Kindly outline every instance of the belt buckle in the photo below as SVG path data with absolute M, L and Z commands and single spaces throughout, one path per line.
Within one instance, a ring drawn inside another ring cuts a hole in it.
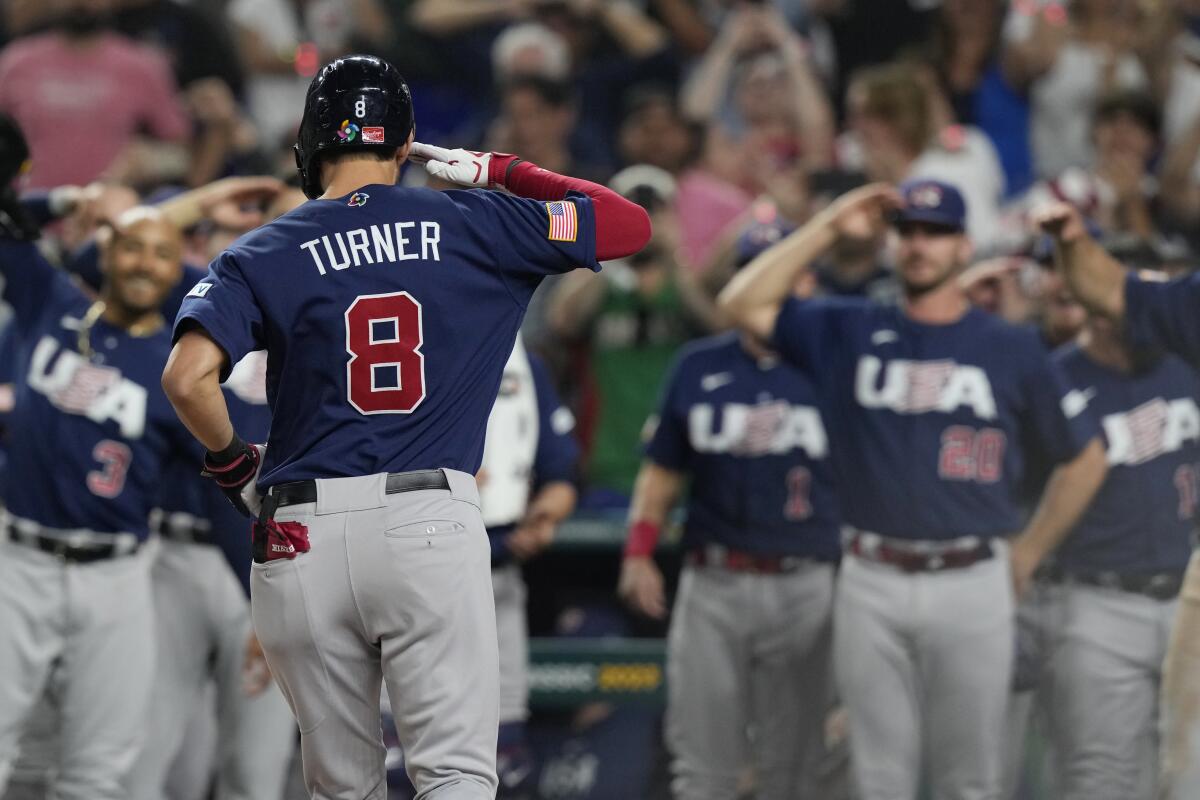
M 929 571 L 939 571 L 944 567 L 946 562 L 943 554 L 935 553 L 928 557 L 926 564 Z
M 65 562 L 67 560 L 67 554 L 69 550 L 69 543 L 64 539 L 56 538 L 54 541 L 54 545 L 51 553 L 60 560 Z
M 1145 588 L 1145 592 L 1153 598 L 1159 600 L 1170 600 L 1173 596 L 1172 590 L 1175 586 L 1175 581 L 1174 576 L 1166 573 L 1159 573 L 1152 575 Z

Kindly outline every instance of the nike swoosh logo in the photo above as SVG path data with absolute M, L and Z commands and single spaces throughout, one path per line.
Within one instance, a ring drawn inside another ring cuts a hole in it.
M 1062 408 L 1064 415 L 1068 418 L 1072 418 L 1083 412 L 1088 406 L 1091 400 L 1095 397 L 1097 391 L 1093 386 L 1085 390 L 1071 390 L 1062 398 Z
M 708 393 L 734 381 L 734 376 L 728 372 L 721 372 L 712 374 L 704 375 L 701 380 L 701 388 Z
M 876 345 L 880 345 L 896 341 L 899 339 L 898 335 L 895 331 L 884 329 L 873 332 L 871 338 L 871 342 Z

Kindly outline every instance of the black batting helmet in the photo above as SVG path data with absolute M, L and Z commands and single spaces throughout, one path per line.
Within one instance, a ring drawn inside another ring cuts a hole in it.
M 368 55 L 353 55 L 335 59 L 319 72 L 309 87 L 295 151 L 303 191 L 310 199 L 322 195 L 318 159 L 323 151 L 383 147 L 398 148 L 406 143 L 414 124 L 412 101 L 408 85 L 395 67 L 383 59 Z

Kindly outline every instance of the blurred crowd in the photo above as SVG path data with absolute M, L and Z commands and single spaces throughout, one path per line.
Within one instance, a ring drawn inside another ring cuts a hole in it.
M 525 328 L 526 344 L 545 359 L 574 414 L 583 455 L 581 511 L 624 514 L 641 461 L 644 432 L 669 365 L 684 343 L 723 327 L 713 299 L 735 270 L 851 189 L 873 182 L 928 178 L 955 185 L 964 194 L 975 260 L 960 277 L 973 303 L 1012 322 L 1035 324 L 1050 347 L 1076 336 L 1086 317 L 1052 269 L 1052 252 L 1028 224 L 1031 211 L 1053 199 L 1081 209 L 1098 239 L 1126 265 L 1175 273 L 1192 268 L 1200 235 L 1200 0 L 250 0 L 8 0 L 0 6 L 0 111 L 15 119 L 29 140 L 32 164 L 21 189 L 44 197 L 51 224 L 40 244 L 51 261 L 79 273 L 98 231 L 140 203 L 162 204 L 183 231 L 184 262 L 201 268 L 234 238 L 301 203 L 292 150 L 307 85 L 321 65 L 339 55 L 364 51 L 388 58 L 411 83 L 419 141 L 514 154 L 556 172 L 605 183 L 650 211 L 654 232 L 650 245 L 633 259 L 547 281 L 531 305 Z M 812 293 L 894 300 L 897 294 L 887 233 L 845 230 L 814 272 Z M 430 180 L 423 170 L 408 168 L 402 180 L 416 186 Z M 537 588 L 562 579 L 534 569 L 531 580 Z M 629 632 L 623 620 L 603 632 Z M 615 580 L 601 582 L 610 601 Z
M 532 347 L 548 357 L 581 422 L 590 491 L 584 505 L 620 506 L 631 488 L 639 457 L 639 433 L 669 359 L 681 343 L 718 325 L 709 300 L 750 238 L 800 225 L 838 194 L 864 182 L 922 177 L 946 180 L 964 191 L 978 262 L 966 276 L 977 302 L 1015 322 L 1054 316 L 1055 294 L 1037 265 L 1027 220 L 1029 210 L 1047 199 L 1067 199 L 1086 213 L 1110 243 L 1149 267 L 1189 264 L 1200 214 L 1200 4 L 1192 0 L 1024 0 L 864 1 L 860 0 L 265 0 L 12 0 L 4 5 L 0 58 L 0 110 L 13 115 L 30 138 L 33 157 L 25 188 L 84 187 L 89 199 L 57 229 L 64 253 L 81 244 L 97 224 L 143 198 L 152 202 L 231 174 L 291 177 L 294 134 L 306 86 L 320 64 L 339 54 L 365 50 L 391 59 L 412 84 L 421 141 L 514 153 L 554 171 L 610 183 L 654 212 L 655 242 L 631 263 L 610 265 L 599 281 L 580 276 L 544 288 L 527 325 Z M 819 274 L 821 292 L 889 296 L 885 241 L 842 241 Z M 266 200 L 216 209 L 188 238 L 197 264 L 260 219 Z

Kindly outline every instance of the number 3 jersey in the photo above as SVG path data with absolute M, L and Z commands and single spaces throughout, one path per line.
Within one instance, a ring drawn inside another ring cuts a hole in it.
M 487 421 L 528 300 L 543 277 L 582 266 L 598 270 L 591 199 L 576 193 L 561 201 L 540 202 L 486 190 L 440 192 L 374 184 L 339 199 L 313 200 L 235 242 L 211 264 L 209 272 L 185 297 L 176 324 L 175 337 L 197 325 L 225 351 L 231 365 L 252 349 L 268 350 L 267 395 L 273 418 L 260 488 L 291 480 L 350 476 L 442 467 L 475 473 L 480 464 Z
M 53 529 L 148 535 L 147 516 L 157 497 L 162 464 L 173 451 L 199 459 L 199 449 L 174 412 L 161 389 L 161 373 L 171 349 L 168 328 L 142 338 L 97 319 L 88 334 L 90 358 L 79 353 L 80 325 L 92 303 L 67 275 L 49 265 L 32 244 L 0 241 L 0 270 L 4 278 L 4 299 L 13 306 L 17 354 L 14 372 L 15 405 L 9 423 L 9 460 L 4 489 L 6 507 L 12 515 Z
M 1104 483 L 1076 527 L 1056 553 L 1056 563 L 1068 569 L 1111 570 L 1135 574 L 1183 570 L 1188 562 L 1200 488 L 1200 374 L 1180 358 L 1168 355 L 1141 371 L 1129 375 L 1098 363 L 1074 343 L 1056 351 L 1055 357 L 1072 383 L 1071 403 L 1086 407 L 1101 423 L 1110 467 Z
M 1016 491 L 1029 450 L 1053 464 L 1074 458 L 1099 433 L 1092 417 L 1068 401 L 1068 384 L 1032 329 L 1014 326 L 973 307 L 952 324 L 929 325 L 910 320 L 900 308 L 845 298 L 786 301 L 779 315 L 774 336 L 779 351 L 819 385 L 827 414 L 844 519 L 854 527 L 892 537 L 920 540 L 942 540 L 971 535 L 988 537 L 1015 532 L 1023 522 Z
M 666 468 L 687 474 L 691 477 L 683 544 L 686 549 L 711 543 L 763 555 L 794 555 L 834 561 L 840 553 L 837 506 L 833 486 L 830 447 L 813 386 L 805 376 L 777 358 L 757 359 L 744 348 L 736 334 L 728 333 L 700 340 L 682 350 L 668 377 L 654 431 L 645 451 L 648 459 Z

